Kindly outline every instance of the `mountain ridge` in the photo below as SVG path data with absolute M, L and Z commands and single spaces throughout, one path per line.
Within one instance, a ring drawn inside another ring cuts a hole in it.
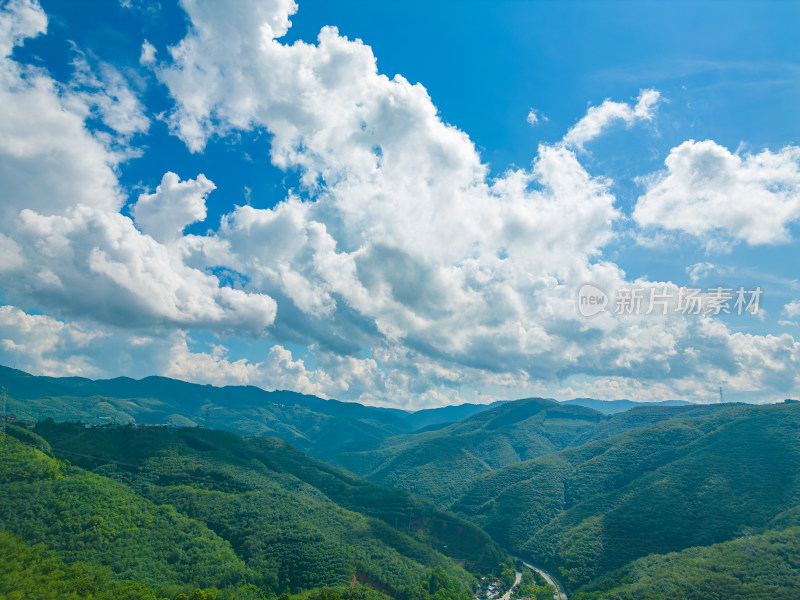
M 800 407 L 789 403 L 764 406 L 730 405 L 710 414 L 665 420 L 613 436 L 505 467 L 474 480 L 468 490 L 453 505 L 451 510 L 476 522 L 513 553 L 532 558 L 557 572 L 573 591 L 648 554 L 661 554 L 727 542 L 744 529 L 766 527 L 775 516 L 800 504 Z

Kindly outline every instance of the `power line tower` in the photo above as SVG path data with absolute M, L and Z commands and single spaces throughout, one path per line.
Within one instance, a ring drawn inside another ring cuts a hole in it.
M 721 386 L 719 389 L 719 404 L 724 403 L 723 390 Z

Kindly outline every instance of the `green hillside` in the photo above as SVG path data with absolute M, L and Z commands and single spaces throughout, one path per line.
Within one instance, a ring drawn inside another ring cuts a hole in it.
M 668 406 L 656 403 L 652 405 L 638 405 L 628 410 L 613 414 L 608 418 L 600 422 L 594 427 L 584 432 L 572 441 L 571 446 L 578 446 L 590 442 L 604 439 L 650 425 L 671 419 L 697 417 L 720 413 L 739 405 L 735 403 L 713 404 L 688 404 L 676 406 Z
M 350 584 L 353 578 L 401 599 L 427 598 L 432 575 L 457 600 L 468 598 L 475 578 L 436 549 L 457 551 L 470 568 L 491 571 L 504 556 L 480 529 L 403 492 L 382 488 L 348 475 L 306 457 L 283 442 L 272 439 L 246 440 L 233 434 L 200 429 L 112 427 L 86 428 L 81 424 L 42 422 L 33 433 L 16 427 L 0 446 L 0 528 L 30 544 L 42 544 L 67 566 L 85 562 L 92 570 L 105 568 L 115 582 L 145 585 L 161 598 L 197 588 L 221 588 L 233 599 L 254 586 L 266 595 Z
M 9 390 L 9 412 L 16 413 L 20 419 L 42 420 L 52 418 L 58 421 L 79 421 L 95 424 L 110 423 L 166 424 L 191 427 L 201 425 L 242 434 L 269 435 L 285 439 L 301 450 L 323 457 L 335 452 L 356 448 L 370 447 L 386 436 L 412 431 L 415 427 L 404 419 L 410 415 L 403 411 L 371 407 L 285 391 L 268 392 L 254 386 L 232 386 L 220 387 L 194 384 L 162 377 L 149 377 L 139 380 L 122 377 L 108 380 L 93 380 L 76 377 L 36 377 L 20 371 L 0 366 L 0 384 Z
M 0 454 L 0 554 L 10 557 L 0 576 L 0 597 L 39 597 L 32 591 L 50 577 L 61 598 L 179 598 L 274 598 L 283 593 L 297 600 L 376 600 L 387 595 L 399 600 L 470 600 L 477 575 L 504 570 L 504 578 L 513 577 L 504 548 L 551 571 L 565 583 L 573 600 L 797 598 L 798 532 L 800 525 L 800 404 L 644 406 L 609 415 L 582 406 L 535 399 L 499 403 L 484 411 L 473 405 L 412 415 L 256 388 L 214 388 L 158 378 L 102 381 L 36 378 L 13 372 L 18 384 L 13 409 L 23 416 L 34 405 L 49 409 L 56 419 L 39 422 L 33 431 L 13 426 Z M 118 411 L 111 420 L 161 423 L 166 408 L 192 423 L 219 420 L 226 429 L 280 432 L 280 437 L 247 436 L 201 427 L 105 425 L 57 422 L 77 412 Z M 530 574 L 517 593 L 537 597 L 548 590 Z M 324 455 L 338 467 L 308 456 L 288 442 Z M 462 414 L 469 416 L 455 423 L 439 422 Z
M 54 553 L 42 545 L 30 547 L 17 537 L 5 531 L 0 530 L 0 598 L 19 599 L 28 598 L 42 600 L 157 600 L 156 594 L 141 584 L 117 582 L 109 569 L 81 563 L 67 565 Z
M 574 595 L 575 600 L 661 600 L 665 598 L 672 600 L 705 600 L 716 598 L 727 600 L 797 600 L 800 582 L 800 526 L 781 530 L 768 530 L 762 534 L 744 536 L 735 540 L 709 546 L 693 548 L 665 555 L 651 555 L 633 562 Z
M 734 539 L 743 532 L 763 528 L 779 513 L 800 504 L 800 404 L 786 404 L 761 407 L 734 406 L 714 415 L 668 420 L 631 432 L 500 469 L 473 482 L 452 508 L 478 523 L 509 549 L 544 565 L 557 574 L 573 590 L 651 553 L 663 554 L 698 546 L 707 546 Z
M 442 506 L 447 506 L 464 492 L 475 478 L 509 465 L 598 439 L 602 439 L 668 419 L 711 414 L 726 410 L 733 405 L 639 406 L 625 412 L 607 416 L 590 408 L 543 399 L 527 399 L 505 403 L 444 427 L 386 438 L 375 450 L 343 453 L 332 456 L 330 462 L 377 482 L 402 488 L 422 495 Z
M 597 425 L 605 417 L 597 412 L 580 406 L 565 406 L 546 399 L 527 399 L 505 403 L 448 426 L 413 434 L 397 436 L 384 440 L 376 450 L 344 453 L 333 456 L 331 462 L 374 481 L 408 490 L 426 497 L 441 505 L 446 505 L 460 494 L 474 478 L 501 467 L 561 449 L 577 436 Z
M 253 386 L 215 386 L 194 384 L 162 377 L 149 377 L 139 380 L 122 377 L 108 380 L 93 380 L 77 377 L 42 377 L 0 365 L 0 385 L 9 391 L 8 411 L 22 420 L 80 421 L 92 424 L 114 423 L 161 424 L 191 427 L 202 426 L 231 431 L 243 435 L 265 435 L 284 439 L 302 451 L 326 460 L 337 453 L 374 448 L 387 437 L 453 422 L 482 411 L 492 406 L 469 404 L 422 410 L 415 412 L 366 406 L 353 402 L 342 402 L 286 391 L 269 392 Z

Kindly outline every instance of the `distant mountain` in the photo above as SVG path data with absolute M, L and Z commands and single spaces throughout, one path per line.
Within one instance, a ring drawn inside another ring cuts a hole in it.
M 608 438 L 654 424 L 672 419 L 678 419 L 716 414 L 725 411 L 734 406 L 748 406 L 743 404 L 732 403 L 716 404 L 696 404 L 688 403 L 684 405 L 671 406 L 658 403 L 642 403 L 626 411 L 609 415 L 606 419 L 598 423 L 596 427 L 583 433 L 575 438 L 571 445 L 578 446 L 590 442 Z
M 751 532 L 765 532 L 779 515 L 800 505 L 800 405 L 793 403 L 767 406 L 718 405 L 707 414 L 686 418 L 670 418 L 632 431 L 505 467 L 475 480 L 453 505 L 453 510 L 479 524 L 508 549 L 554 570 L 571 589 L 587 591 L 597 582 L 643 557 L 729 542 Z M 608 419 L 639 413 L 650 415 L 659 411 L 704 410 L 698 407 L 660 408 L 642 407 Z M 684 598 L 704 596 L 672 595 L 663 591 L 646 597 L 609 594 L 608 598 Z M 667 578 L 670 571 L 663 564 L 659 570 Z M 739 546 L 718 549 L 726 554 Z M 636 567 L 637 578 L 647 574 Z M 587 597 L 605 598 L 602 594 Z
M 112 423 L 168 424 L 182 426 L 206 426 L 238 433 L 275 436 L 316 457 L 325 459 L 336 453 L 373 447 L 385 437 L 411 432 L 422 427 L 453 421 L 486 409 L 483 405 L 466 405 L 425 410 L 413 413 L 400 410 L 365 406 L 357 403 L 332 400 L 286 391 L 269 392 L 253 386 L 224 386 L 199 385 L 162 377 L 149 377 L 139 380 L 121 377 L 107 380 L 93 380 L 76 377 L 37 377 L 21 371 L 0 366 L 0 382 L 9 392 L 9 412 L 18 413 L 18 418 L 78 420 L 88 423 Z
M 566 406 L 550 400 L 538 398 L 501 403 L 493 408 L 441 428 L 384 439 L 377 448 L 366 451 L 340 453 L 332 457 L 331 462 L 374 481 L 416 492 L 444 506 L 459 495 L 472 479 L 498 468 L 564 448 L 576 437 L 592 429 L 606 418 L 599 412 L 579 406 Z
M 0 444 L 0 528 L 30 544 L 45 544 L 55 555 L 41 560 L 109 569 L 112 581 L 145 585 L 152 592 L 114 596 L 122 598 L 168 598 L 200 588 L 226 588 L 225 598 L 256 598 L 329 586 L 348 586 L 356 579 L 401 600 L 427 600 L 432 571 L 448 591 L 443 597 L 453 600 L 469 600 L 475 578 L 444 554 L 455 556 L 475 572 L 491 572 L 505 556 L 478 527 L 405 492 L 372 484 L 305 456 L 281 440 L 258 437 L 247 439 L 225 432 L 193 428 L 112 426 L 88 428 L 78 424 L 44 421 L 33 432 L 10 425 L 8 438 Z M 0 530 L 0 555 L 17 543 Z M 5 560 L 0 573 L 0 585 L 7 567 Z
M 608 415 L 587 407 L 540 398 L 504 402 L 458 422 L 383 439 L 372 449 L 352 452 L 346 451 L 332 455 L 329 461 L 373 481 L 402 488 L 422 495 L 445 507 L 462 493 L 473 479 L 500 468 L 566 448 L 609 437 L 665 420 L 716 413 L 733 405 L 700 405 L 688 403 L 682 406 L 668 406 L 658 403 L 638 403 L 629 411 Z
M 416 431 L 462 420 L 467 418 L 473 415 L 501 405 L 506 401 L 497 401 L 489 404 L 470 404 L 468 403 L 431 409 L 424 409 L 409 413 L 403 417 L 412 427 L 412 431 Z
M 559 401 L 563 404 L 578 405 L 594 409 L 607 415 L 614 414 L 642 406 L 682 406 L 691 405 L 694 403 L 678 400 L 672 400 L 649 402 L 641 402 L 624 399 L 620 400 L 602 400 L 590 398 L 576 398 L 571 400 Z

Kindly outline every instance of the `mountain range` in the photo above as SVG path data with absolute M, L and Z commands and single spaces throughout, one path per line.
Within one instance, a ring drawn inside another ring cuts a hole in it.
M 36 376 L 0 365 L 0 386 L 7 388 L 9 395 L 9 410 L 21 419 L 79 420 L 92 424 L 111 423 L 163 424 L 188 427 L 201 426 L 226 430 L 241 434 L 275 436 L 312 455 L 326 460 L 339 453 L 373 449 L 385 438 L 452 423 L 501 405 L 503 401 L 486 404 L 466 404 L 414 411 L 367 406 L 352 402 L 344 402 L 288 391 L 268 391 L 252 386 L 217 386 L 195 384 L 169 378 L 153 376 L 140 379 L 121 377 L 104 380 L 95 380 L 79 377 L 58 377 Z M 581 399 L 574 402 L 604 402 Z
M 284 593 L 297 600 L 470 600 L 481 576 L 496 576 L 507 586 L 515 579 L 509 552 L 560 578 L 571 600 L 755 600 L 800 598 L 800 403 L 789 401 L 773 405 L 605 402 L 586 398 L 563 402 L 537 398 L 407 412 L 250 387 L 212 387 L 161 378 L 99 380 L 39 377 L 0 367 L 0 384 L 9 389 L 9 405 L 19 421 L 39 420 L 32 430 L 12 425 L 0 451 L 0 593 L 45 598 L 162 598 L 269 599 Z M 525 569 L 523 593 L 548 596 L 547 588 Z
M 665 420 L 625 433 L 511 465 L 475 479 L 451 509 L 485 528 L 503 547 L 557 571 L 570 589 L 578 590 L 642 558 L 724 543 L 755 534 L 764 534 L 780 524 L 781 529 L 800 524 L 797 519 L 800 502 L 800 403 L 763 406 L 730 405 L 710 414 Z
M 67 565 L 83 564 L 92 569 L 105 569 L 113 580 L 132 586 L 143 586 L 152 597 L 167 598 L 196 589 L 217 589 L 237 598 L 284 592 L 292 593 L 329 586 L 347 586 L 356 581 L 406 600 L 427 598 L 428 585 L 434 570 L 453 599 L 467 600 L 476 580 L 470 572 L 492 572 L 506 555 L 478 527 L 405 492 L 372 484 L 308 457 L 279 439 L 260 437 L 246 439 L 228 432 L 194 428 L 114 426 L 87 428 L 80 424 L 45 420 L 32 431 L 11 425 L 0 446 L 0 530 L 6 531 L 6 545 L 41 544 Z

